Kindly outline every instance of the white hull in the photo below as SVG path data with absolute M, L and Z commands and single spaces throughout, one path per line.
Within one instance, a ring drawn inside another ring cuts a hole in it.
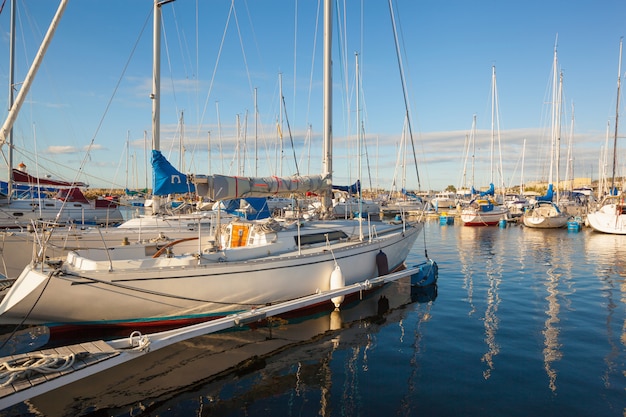
M 48 266 L 27 267 L 0 304 L 0 320 L 4 323 L 19 323 L 26 317 L 26 323 L 45 323 L 121 325 L 131 323 L 149 323 L 217 317 L 258 306 L 299 297 L 330 289 L 330 278 L 335 266 L 335 260 L 340 267 L 347 285 L 378 276 L 376 257 L 380 249 L 387 255 L 389 267 L 402 266 L 423 225 L 417 224 L 403 231 L 403 226 L 393 226 L 380 223 L 376 228 L 377 237 L 359 243 L 353 240 L 333 242 L 330 247 L 325 244 L 303 245 L 300 251 L 292 250 L 262 257 L 272 250 L 272 244 L 262 245 L 258 248 L 236 248 L 215 253 L 190 253 L 169 257 L 151 257 L 141 253 L 142 248 L 130 246 L 119 247 L 112 251 L 98 250 L 82 250 L 83 258 L 72 252 L 58 271 Z M 316 234 L 332 232 L 341 228 L 330 223 L 314 229 Z M 279 239 L 283 242 L 294 241 L 298 231 L 292 229 Z M 349 237 L 354 235 L 353 222 L 341 222 Z M 258 257 L 237 260 L 238 250 L 245 254 Z M 303 242 L 308 229 L 303 226 L 301 230 Z
M 496 206 L 490 211 L 481 211 L 480 209 L 468 208 L 461 211 L 461 220 L 465 226 L 486 226 L 498 224 L 500 220 L 507 218 L 508 213 L 508 209 L 502 206 Z
M 8 204 L 4 204 L 0 205 L 0 228 L 18 228 L 27 227 L 33 221 L 42 221 L 65 223 L 86 224 L 97 225 L 118 224 L 124 221 L 121 211 L 117 207 L 103 208 L 94 207 L 91 203 L 69 202 L 63 205 L 63 201 L 56 199 L 48 199 L 19 199 L 13 200 Z
M 597 211 L 586 215 L 588 225 L 598 232 L 612 234 L 626 235 L 626 211 L 623 207 L 623 205 L 613 204 L 605 204 Z
M 334 216 L 339 217 L 349 217 L 354 214 L 361 212 L 365 215 L 367 214 L 372 215 L 376 215 L 380 213 L 381 209 L 379 204 L 375 202 L 371 201 L 364 200 L 360 203 L 356 200 L 350 200 L 343 202 L 339 202 L 333 206 L 332 211 Z
M 441 193 L 434 196 L 430 201 L 431 204 L 438 209 L 447 209 L 456 207 L 458 201 L 455 194 L 449 193 Z
M 563 214 L 553 203 L 547 202 L 543 203 L 537 203 L 524 213 L 523 218 L 523 222 L 526 227 L 535 228 L 541 228 L 545 229 L 552 228 L 561 228 L 566 226 L 570 216 Z
M 524 215 L 523 222 L 526 227 L 535 228 L 562 228 L 566 226 L 568 221 L 568 217 L 563 215 L 554 217 L 540 216 L 530 216 Z

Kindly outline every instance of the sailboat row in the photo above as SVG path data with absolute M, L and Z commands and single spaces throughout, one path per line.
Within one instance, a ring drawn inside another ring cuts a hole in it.
M 67 2 L 62 0 L 42 44 L 16 98 L 13 93 L 16 84 L 13 79 L 14 75 L 15 13 L 15 3 L 11 8 L 9 92 L 9 112 L 5 121 L 0 129 L 0 146 L 7 143 L 8 181 L 3 186 L 0 195 L 0 228 L 23 228 L 35 221 L 44 221 L 62 224 L 117 225 L 124 220 L 116 199 L 99 198 L 94 201 L 89 201 L 79 188 L 87 184 L 31 176 L 27 171 L 25 164 L 20 163 L 16 169 L 13 165 L 13 125 L 15 121 L 65 9 Z
M 404 219 L 391 223 L 362 218 L 338 220 L 327 218 L 323 212 L 321 218 L 308 220 L 269 218 L 261 220 L 219 219 L 212 223 L 213 233 L 197 227 L 194 236 L 186 235 L 155 250 L 145 245 L 102 246 L 76 249 L 59 259 L 35 258 L 22 272 L 0 303 L 0 320 L 4 323 L 48 324 L 56 328 L 78 326 L 93 328 L 126 328 L 174 326 L 208 320 L 260 306 L 268 305 L 363 281 L 402 267 L 423 226 L 423 222 Z M 315 192 L 322 195 L 328 214 L 332 177 L 331 0 L 324 0 L 324 158 L 322 174 L 310 177 L 260 178 L 229 177 L 221 175 L 170 175 L 171 182 L 194 188 L 200 196 L 220 200 L 241 197 Z M 166 3 L 155 0 L 154 6 L 153 137 L 153 161 L 160 159 L 159 142 L 161 7 Z

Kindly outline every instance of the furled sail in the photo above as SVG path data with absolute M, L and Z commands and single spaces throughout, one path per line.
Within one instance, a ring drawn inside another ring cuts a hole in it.
M 361 187 L 360 180 L 357 180 L 353 185 L 345 186 L 341 186 L 333 184 L 332 188 L 333 190 L 342 191 L 351 194 L 357 194 L 361 191 Z
M 250 177 L 228 176 L 216 174 L 211 176 L 200 175 L 196 175 L 191 179 L 195 183 L 198 195 L 205 196 L 213 200 L 223 200 L 239 198 L 312 193 L 325 191 L 330 189 L 331 184 L 329 179 L 320 175 L 314 176 L 268 177 Z
M 553 184 L 549 184 L 548 187 L 548 189 L 545 195 L 536 197 L 536 200 L 539 201 L 552 201 L 554 193 Z
M 184 193 L 195 192 L 194 184 L 190 182 L 187 175 L 180 172 L 173 167 L 168 160 L 164 157 L 160 151 L 156 150 L 152 150 L 152 160 L 151 160 L 153 171 L 153 195 L 184 194 Z

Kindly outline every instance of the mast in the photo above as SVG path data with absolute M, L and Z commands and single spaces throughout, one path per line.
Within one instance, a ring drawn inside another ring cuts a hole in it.
M 331 58 L 332 36 L 332 4 L 331 0 L 324 0 L 324 48 L 323 91 L 324 94 L 323 107 L 323 165 L 322 173 L 332 185 L 332 86 L 332 62 Z M 325 212 L 328 212 L 331 205 L 331 199 L 332 189 L 330 189 L 322 195 L 322 203 Z
M 257 93 L 257 89 L 255 86 L 254 93 L 254 110 L 255 116 L 254 114 L 255 126 L 255 154 L 254 158 L 255 162 L 255 168 L 254 175 L 258 177 L 258 114 Z M 209 172 L 211 172 L 210 169 L 210 165 L 209 168 Z
M 279 168 L 278 172 L 281 177 L 283 174 L 283 155 L 284 151 L 283 130 L 283 123 L 284 119 L 283 112 L 283 101 L 282 78 L 282 73 L 279 73 L 279 118 L 278 122 L 279 140 Z
M 555 41 L 553 60 L 552 94 L 551 121 L 551 134 L 550 153 L 549 184 L 553 184 L 553 174 L 555 154 L 555 149 L 558 125 L 558 103 L 557 105 L 558 97 L 558 69 L 557 46 L 557 42 Z
M 67 5 L 68 0 L 61 0 L 60 4 L 40 47 L 24 80 L 21 88 L 14 102 L 13 102 L 6 120 L 0 131 L 0 147 L 4 144 L 11 130 L 36 74 L 59 23 Z
M 126 178 L 125 183 L 125 187 L 128 191 L 130 189 L 128 180 L 129 176 L 129 164 L 130 154 L 129 156 L 130 148 L 129 142 L 130 140 L 130 130 L 127 130 L 126 145 L 126 168 L 125 172 Z
M 524 167 L 526 142 L 526 138 L 525 137 L 523 141 L 522 160 L 521 174 L 520 181 L 520 196 L 523 197 L 524 195 Z
M 490 158 L 490 183 L 494 183 L 494 158 L 495 136 L 495 114 L 496 92 L 496 71 L 495 66 L 492 66 L 492 89 L 491 112 L 491 135 Z
M 357 192 L 358 197 L 359 223 L 359 238 L 362 242 L 364 236 L 363 233 L 363 214 L 362 212 L 363 208 L 362 189 L 360 183 L 362 164 L 361 153 L 362 139 L 360 121 L 360 80 L 359 57 L 358 53 L 355 53 L 356 81 L 356 98 L 357 128 L 357 139 L 358 179 L 359 186 Z
M 560 72 L 559 81 L 559 85 L 557 105 L 557 128 L 556 132 L 557 134 L 556 139 L 555 156 L 554 161 L 555 159 L 556 189 L 556 202 L 559 203 L 560 193 L 560 164 L 561 144 L 562 104 L 563 94 L 562 90 L 563 86 L 563 74 L 564 73 Z
M 616 170 L 617 160 L 617 148 L 618 126 L 619 107 L 620 99 L 621 77 L 622 48 L 623 38 L 620 38 L 620 47 L 618 68 L 617 89 L 616 111 L 615 122 L 614 144 L 613 147 L 613 157 L 612 178 L 611 185 L 610 194 L 612 194 L 614 189 L 615 183 Z
M 152 101 L 152 149 L 160 151 L 160 75 L 161 45 L 161 6 L 175 0 L 154 0 L 153 17 L 153 63 L 152 92 L 150 97 Z M 153 213 L 157 214 L 160 210 L 160 200 L 159 196 L 153 195 Z
M 477 117 L 475 113 L 473 116 L 472 129 L 471 135 L 472 147 L 472 157 L 471 174 L 471 178 L 472 190 L 475 184 L 475 148 L 476 126 L 476 121 Z
M 8 106 L 10 110 L 14 101 L 14 72 L 15 40 L 15 32 L 16 0 L 12 0 L 11 5 L 10 32 L 10 46 L 9 69 L 9 97 Z M 13 162 L 13 127 L 11 126 L 8 133 L 8 178 L 7 184 L 8 188 L 7 194 L 9 200 L 11 199 L 13 186 L 12 176 Z
M 160 34 L 161 30 L 161 4 L 158 0 L 154 0 L 153 19 L 153 65 L 152 92 L 150 97 L 152 100 L 152 150 L 160 150 L 160 63 L 161 55 L 160 50 L 161 38 Z

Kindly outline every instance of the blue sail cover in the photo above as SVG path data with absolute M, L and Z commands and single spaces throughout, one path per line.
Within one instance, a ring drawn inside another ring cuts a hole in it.
M 225 211 L 230 214 L 236 215 L 241 217 L 245 217 L 250 220 L 259 220 L 271 217 L 271 214 L 269 210 L 266 197 L 249 197 L 244 199 L 236 199 L 226 200 L 222 202 Z M 242 200 L 248 203 L 250 206 L 247 213 L 242 212 L 240 209 Z
M 332 185 L 332 189 L 335 190 L 346 192 L 352 194 L 358 194 L 360 190 L 360 180 L 357 180 L 353 185 L 347 186 L 342 186 Z
M 183 194 L 190 192 L 195 192 L 195 185 L 188 181 L 187 175 L 181 173 L 173 167 L 160 151 L 156 150 L 152 150 L 152 158 L 151 160 L 153 172 L 153 195 Z
M 495 187 L 493 183 L 490 183 L 490 188 L 487 190 L 483 192 L 480 192 L 479 196 L 482 197 L 489 195 L 493 196 L 495 193 Z
M 543 196 L 537 196 L 536 199 L 538 201 L 550 201 L 550 203 L 553 199 L 553 184 L 549 184 L 548 187 L 548 189 L 545 195 Z
M 420 197 L 416 194 L 414 192 L 408 191 L 404 188 L 402 188 L 401 193 L 407 197 L 421 202 L 422 201 L 421 197 Z

